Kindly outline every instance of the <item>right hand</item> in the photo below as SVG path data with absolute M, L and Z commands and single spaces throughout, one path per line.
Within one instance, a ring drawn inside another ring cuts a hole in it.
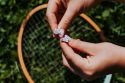
M 74 73 L 84 78 L 89 80 L 94 79 L 107 74 L 109 73 L 120 72 L 124 72 L 125 68 L 125 47 L 123 47 L 110 43 L 106 42 L 100 43 L 92 43 L 86 42 L 79 40 L 72 39 L 71 41 L 67 43 L 63 42 L 60 42 L 61 47 L 63 52 L 62 59 L 63 57 L 63 62 L 64 66 L 65 66 Z M 85 57 L 80 56 L 76 51 L 78 51 L 85 54 L 87 54 L 83 56 Z
M 101 2 L 102 1 L 104 0 L 49 0 L 48 6 L 47 10 L 46 15 L 48 19 L 48 21 L 51 27 L 52 31 L 56 30 L 54 29 L 58 27 L 65 29 L 63 30 L 67 31 L 66 30 L 68 26 L 71 22 L 76 15 L 77 17 L 77 13 L 78 14 L 82 11 L 84 12 L 85 11 L 89 8 L 92 7 L 97 4 Z

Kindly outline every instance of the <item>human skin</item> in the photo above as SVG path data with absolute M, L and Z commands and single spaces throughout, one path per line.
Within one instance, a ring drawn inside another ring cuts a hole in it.
M 74 40 L 73 38 L 68 44 L 63 42 L 60 42 L 60 43 L 63 53 L 62 58 L 63 56 L 63 64 L 68 68 L 74 73 L 78 75 L 87 79 L 93 79 L 101 75 L 104 75 L 108 73 L 111 73 L 124 70 L 125 68 L 125 48 L 123 47 L 106 42 L 100 43 L 94 44 L 96 43 L 90 43 L 78 40 Z M 90 8 L 95 6 L 104 0 L 49 0 L 46 16 L 47 16 L 49 24 L 50 24 L 52 31 L 54 31 L 57 27 L 61 27 L 62 28 L 66 31 L 69 25 L 75 16 L 77 16 L 81 11 L 85 11 Z M 84 57 L 84 58 L 78 55 L 74 50 L 77 50 L 83 53 L 86 53 L 86 57 Z M 118 0 L 121 2 L 125 2 L 125 0 Z
M 51 27 L 52 31 L 56 30 L 55 29 L 55 28 L 60 27 L 64 29 L 65 30 L 66 30 L 68 26 L 71 22 L 74 17 L 78 15 L 77 14 L 81 12 L 81 11 L 85 11 L 89 8 L 99 3 L 101 3 L 99 2 L 103 0 L 49 0 L 48 5 L 48 6 L 47 10 L 46 15 L 48 19 L 48 21 Z
M 103 75 L 120 71 L 124 72 L 125 66 L 125 48 L 120 46 L 115 45 L 107 42 L 99 43 L 92 43 L 84 42 L 80 40 L 73 39 L 68 43 L 60 42 L 61 47 L 63 52 L 62 56 L 63 58 L 63 62 L 64 66 L 71 70 L 74 73 L 89 80 L 92 79 L 96 78 Z M 84 57 L 83 57 L 78 54 L 73 50 L 76 50 L 86 54 Z
M 84 12 L 92 7 L 93 7 L 102 2 L 103 1 L 113 1 L 113 0 L 49 0 L 47 10 L 46 15 L 48 19 L 48 21 L 51 27 L 52 31 L 53 31 L 58 27 L 63 28 L 66 32 L 66 30 L 71 22 L 72 22 L 73 18 L 79 14 L 80 12 Z M 115 0 L 114 1 L 118 1 L 120 2 L 125 3 L 125 0 Z

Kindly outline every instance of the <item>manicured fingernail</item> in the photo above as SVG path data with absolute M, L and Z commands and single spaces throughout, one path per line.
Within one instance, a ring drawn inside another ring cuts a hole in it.
M 58 35 L 59 33 L 57 32 L 59 32 L 57 28 L 53 31 L 53 34 Z
M 67 43 L 71 41 L 73 39 L 67 35 L 64 35 L 63 39 L 62 37 L 61 40 L 62 42 L 66 42 Z
M 64 29 L 60 28 L 56 28 L 53 33 L 56 35 L 58 35 L 61 39 L 64 35 Z
M 64 29 L 60 29 L 59 32 L 59 36 L 60 38 L 64 36 Z

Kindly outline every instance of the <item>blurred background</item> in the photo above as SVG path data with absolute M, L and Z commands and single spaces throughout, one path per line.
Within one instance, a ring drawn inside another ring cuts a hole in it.
M 26 81 L 26 80 L 21 70 L 20 65 L 18 60 L 17 47 L 17 38 L 19 29 L 22 21 L 30 10 L 31 10 L 35 7 L 44 3 L 48 2 L 48 0 L 0 0 L 0 83 L 25 83 Z M 105 35 L 108 40 L 108 41 L 121 46 L 125 46 L 125 5 L 120 3 L 112 2 L 104 2 L 92 9 L 85 13 L 89 16 L 99 25 L 104 32 Z M 121 72 L 113 74 L 113 79 L 112 83 L 125 83 L 125 74 L 124 74 Z

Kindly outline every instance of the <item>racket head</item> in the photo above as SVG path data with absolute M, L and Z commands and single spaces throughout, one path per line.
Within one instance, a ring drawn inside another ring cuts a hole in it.
M 29 13 L 26 17 L 21 25 L 19 32 L 18 39 L 18 55 L 21 68 L 25 76 L 29 83 L 39 82 L 44 83 L 67 83 L 66 81 L 68 80 L 66 76 L 67 70 L 62 66 L 61 57 L 61 50 L 59 46 L 59 41 L 56 39 L 52 38 L 51 33 L 52 35 L 52 33 L 47 22 L 45 15 L 46 9 L 44 8 L 47 8 L 47 4 L 45 4 L 37 7 L 32 10 Z M 105 38 L 104 37 L 102 33 L 100 28 L 87 16 L 85 14 L 81 14 L 79 18 L 78 16 L 72 23 L 70 27 L 71 27 L 68 31 L 70 36 L 74 38 L 79 38 L 82 40 L 98 42 L 100 41 L 104 41 Z M 91 34 L 84 36 L 86 35 L 82 33 L 89 33 Z M 89 27 L 84 27 L 80 25 L 85 25 Z M 81 79 L 79 83 L 84 82 Z M 76 83 L 75 81 L 71 83 Z M 100 37 L 98 40 L 97 37 Z M 91 35 L 91 37 L 87 37 Z M 69 78 L 71 77 L 69 76 L 68 76 Z M 87 21 L 88 23 L 85 22 Z M 78 79 L 77 82 L 78 83 Z M 92 28 L 89 28 L 90 27 Z

